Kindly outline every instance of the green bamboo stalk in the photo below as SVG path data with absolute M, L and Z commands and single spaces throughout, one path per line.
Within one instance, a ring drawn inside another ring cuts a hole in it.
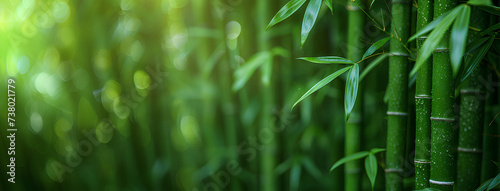
M 363 54 L 362 49 L 363 45 L 361 40 L 363 36 L 364 28 L 364 14 L 359 6 L 363 3 L 358 0 L 358 2 L 350 1 L 347 2 L 348 18 L 347 52 L 347 58 L 351 60 L 361 60 Z M 362 105 L 363 96 L 361 85 L 358 89 L 358 97 L 349 119 L 346 123 L 345 130 L 345 156 L 348 156 L 360 151 L 361 147 Z M 362 169 L 361 160 L 357 160 L 355 161 L 347 162 L 344 169 L 345 179 L 345 190 L 360 190 L 362 185 L 361 178 Z
M 272 129 L 273 122 L 272 119 L 273 115 L 272 110 L 274 103 L 273 97 L 274 95 L 274 91 L 272 85 L 272 80 L 266 81 L 262 80 L 260 84 L 261 99 L 262 103 L 259 133 L 264 132 L 268 133 L 270 135 L 265 139 L 271 140 L 269 144 L 265 144 L 263 149 L 259 154 L 260 159 L 259 184 L 259 189 L 263 191 L 272 191 L 277 190 L 277 178 L 274 171 L 276 164 L 276 154 L 277 149 L 276 142 L 277 142 L 276 137 Z M 259 52 L 264 51 L 269 51 L 271 43 L 269 41 L 268 35 L 264 32 L 267 26 L 269 19 L 272 18 L 270 14 L 270 2 L 267 0 L 259 0 L 256 2 L 258 13 L 257 18 L 257 49 Z M 263 79 L 266 74 L 264 71 L 266 67 L 271 67 L 271 71 L 273 66 L 267 66 L 264 64 L 261 68 L 261 75 Z
M 496 106 L 500 100 L 500 93 L 496 92 L 496 96 L 489 96 L 487 99 L 485 120 L 483 132 L 483 149 L 481 167 L 481 182 L 483 182 L 491 178 L 492 178 L 498 174 L 498 169 L 492 161 L 499 161 L 498 150 L 499 143 L 497 138 L 492 135 L 499 135 L 498 127 L 499 123 L 498 116 L 495 115 L 498 113 L 498 106 Z M 497 24 L 500 18 L 495 15 L 490 15 L 490 24 Z M 487 82 L 487 90 L 495 89 L 492 82 Z M 496 76 L 495 72 L 492 70 L 488 70 L 488 76 Z M 491 45 L 499 48 L 498 44 Z M 499 79 L 495 77 L 493 81 L 497 80 Z M 494 2 L 497 6 L 498 6 L 498 2 Z M 489 95 L 494 95 L 491 91 Z M 495 90 L 498 91 L 498 88 Z
M 449 29 L 445 34 L 439 45 L 433 54 L 432 92 L 432 98 L 431 131 L 431 157 L 430 182 L 431 188 L 436 188 L 444 191 L 449 190 L 453 190 L 453 186 L 456 174 L 457 137 L 457 130 L 455 126 L 456 122 L 454 111 L 454 84 L 448 46 L 450 34 Z M 434 18 L 441 16 L 456 6 L 456 0 L 435 0 L 434 5 Z
M 460 122 L 459 131 L 458 154 L 457 169 L 456 190 L 473 190 L 478 187 L 480 183 L 482 148 L 482 132 L 484 123 L 485 101 L 485 87 L 480 80 L 480 78 L 485 76 L 486 69 L 486 63 L 481 63 L 478 67 L 464 83 L 463 87 L 460 91 L 461 95 L 460 99 Z M 471 27 L 477 28 L 482 30 L 488 27 L 489 23 L 489 17 L 487 13 L 473 7 L 471 21 L 470 23 Z M 471 31 L 471 39 L 477 38 L 480 32 Z
M 416 103 L 416 131 L 415 160 L 414 158 L 415 166 L 415 189 L 423 189 L 429 187 L 430 168 L 431 134 L 431 123 L 430 119 L 431 115 L 431 101 L 432 79 L 432 57 L 423 63 L 417 73 L 416 84 L 415 105 Z M 425 27 L 433 19 L 433 0 L 418 0 L 417 25 L 417 31 Z M 419 37 L 417 40 L 417 52 L 421 48 L 426 37 Z
M 389 60 L 389 79 L 388 90 L 389 96 L 387 113 L 388 117 L 387 142 L 386 161 L 386 190 L 403 190 L 403 177 L 402 177 L 404 161 L 406 129 L 407 129 L 408 106 L 407 102 L 408 88 L 408 54 L 402 42 L 406 42 L 409 36 L 410 30 L 410 5 L 411 1 L 405 0 L 392 0 L 392 17 L 393 19 L 391 27 L 392 35 L 390 49 L 392 55 Z

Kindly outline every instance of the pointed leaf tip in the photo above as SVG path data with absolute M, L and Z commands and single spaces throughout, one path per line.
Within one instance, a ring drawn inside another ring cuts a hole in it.
M 283 6 L 273 18 L 268 25 L 266 29 L 266 30 L 289 17 L 299 9 L 306 1 L 307 0 L 290 0 L 288 3 Z
M 345 109 L 345 120 L 347 121 L 349 118 L 355 103 L 358 91 L 359 77 L 359 66 L 360 65 L 356 64 L 349 70 L 348 75 L 346 80 L 345 95 L 344 105 Z
M 310 95 L 323 87 L 327 84 L 329 83 L 337 77 L 344 73 L 352 67 L 345 67 L 331 74 L 323 79 L 317 83 L 304 94 L 300 99 L 296 101 L 292 107 L 292 111 L 297 104 Z

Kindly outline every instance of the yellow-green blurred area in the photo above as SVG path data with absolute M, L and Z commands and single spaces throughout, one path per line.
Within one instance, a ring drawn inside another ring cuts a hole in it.
M 334 189 L 343 182 L 343 169 L 327 174 L 331 164 L 343 156 L 343 98 L 344 84 L 340 79 L 291 110 L 291 106 L 311 85 L 338 68 L 314 65 L 295 59 L 301 56 L 344 55 L 345 51 L 345 19 L 338 17 L 334 18 L 326 8 L 322 8 L 317 23 L 306 44 L 300 49 L 301 13 L 267 31 L 265 27 L 285 1 L 269 1 L 267 6 L 258 5 L 252 0 L 4 0 L 0 2 L 0 80 L 0 128 L 0 190 L 252 190 L 258 190 L 267 176 L 275 176 L 274 181 L 280 190 L 315 190 Z M 7 166 L 11 156 L 6 154 L 11 142 L 7 139 L 7 79 L 15 79 L 16 105 L 15 184 L 8 182 Z M 383 147 L 385 141 L 384 128 L 367 128 L 383 126 L 383 120 L 377 120 L 367 125 L 363 141 L 372 141 L 368 148 Z M 383 119 L 382 112 L 373 112 L 375 107 L 385 107 L 381 102 L 386 86 L 373 86 L 369 91 L 374 95 L 366 100 L 366 112 L 371 112 L 368 118 Z M 253 58 L 267 64 L 236 72 Z M 336 5 L 339 15 L 346 15 L 344 5 Z M 263 158 L 263 153 L 271 153 L 271 162 Z M 367 177 L 363 177 L 365 189 L 370 187 Z M 376 184 L 383 184 L 382 177 Z

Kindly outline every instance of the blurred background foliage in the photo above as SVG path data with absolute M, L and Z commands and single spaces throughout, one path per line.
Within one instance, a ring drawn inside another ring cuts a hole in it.
M 0 73 L 3 81 L 0 86 L 5 90 L 7 78 L 16 78 L 16 125 L 18 129 L 16 143 L 16 184 L 9 184 L 5 173 L 0 173 L 2 190 L 259 190 L 265 161 L 258 158 L 266 152 L 271 152 L 275 162 L 267 167 L 274 173 L 276 188 L 283 190 L 343 190 L 343 170 L 328 171 L 333 162 L 344 156 L 344 114 L 343 107 L 344 76 L 305 100 L 291 112 L 291 104 L 319 80 L 339 68 L 311 64 L 294 58 L 303 56 L 346 55 L 346 13 L 345 2 L 334 2 L 334 15 L 323 5 L 316 24 L 304 46 L 300 48 L 301 9 L 287 22 L 281 23 L 265 32 L 265 27 L 275 13 L 286 1 L 267 1 L 268 7 L 264 10 L 255 1 L 233 0 L 4 0 L 0 2 Z M 363 124 L 362 150 L 385 146 L 385 106 L 383 99 L 387 82 L 387 65 L 375 69 L 364 81 L 363 112 L 366 120 Z M 390 14 L 384 1 L 374 3 L 370 12 L 378 22 L 389 28 Z M 368 22 L 365 28 L 364 49 L 387 35 Z M 1 164 L 6 164 L 8 159 L 6 152 L 9 142 L 5 141 L 6 131 L 1 129 Z M 271 65 L 251 67 L 234 73 L 253 58 Z M 6 122 L 6 102 L 1 101 L 0 119 Z M 363 174 L 363 189 L 370 189 L 368 178 Z M 383 176 L 378 177 L 375 188 L 383 188 Z M 264 25 L 256 18 L 267 11 Z M 270 89 L 262 88 L 261 82 L 269 82 Z M 413 172 L 409 163 L 407 177 L 411 177 Z M 249 80 L 242 84 L 236 84 L 240 78 Z M 7 100 L 5 92 L 0 94 L 1 100 Z M 257 56 L 265 53 L 278 56 Z

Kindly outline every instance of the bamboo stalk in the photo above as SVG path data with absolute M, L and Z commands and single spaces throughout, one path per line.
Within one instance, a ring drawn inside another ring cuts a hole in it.
M 389 96 L 387 113 L 388 117 L 387 142 L 386 161 L 386 190 L 403 190 L 403 179 L 402 175 L 403 171 L 405 147 L 405 141 L 407 125 L 408 106 L 407 102 L 408 88 L 408 54 L 404 46 L 401 42 L 406 42 L 409 36 L 410 28 L 410 1 L 404 0 L 392 0 L 392 17 L 393 19 L 391 27 L 392 35 L 390 51 L 393 55 L 389 58 L 389 80 L 388 88 Z
M 363 54 L 362 49 L 362 40 L 364 29 L 364 15 L 361 9 L 357 4 L 361 5 L 362 2 L 358 0 L 360 2 L 349 1 L 347 2 L 348 18 L 347 52 L 347 58 L 351 60 L 361 60 Z M 362 105 L 363 96 L 362 87 L 359 87 L 358 92 L 358 97 L 349 119 L 346 123 L 345 128 L 345 157 L 360 151 L 361 147 Z M 347 162 L 344 169 L 345 179 L 345 190 L 360 190 L 362 187 L 361 177 L 362 169 L 361 160 L 357 160 L 355 161 Z
M 265 144 L 263 149 L 259 154 L 260 159 L 259 184 L 259 190 L 266 191 L 270 191 L 277 190 L 277 179 L 275 175 L 274 169 L 276 165 L 276 156 L 275 154 L 277 150 L 276 141 L 277 143 L 276 137 L 272 129 L 273 122 L 272 119 L 273 115 L 272 110 L 274 103 L 273 97 L 274 93 L 272 85 L 272 80 L 267 81 L 269 82 L 261 81 L 260 88 L 262 104 L 260 126 L 258 134 L 265 132 L 270 136 L 265 139 L 272 140 L 267 144 Z M 269 51 L 271 43 L 269 41 L 267 33 L 263 32 L 266 28 L 269 20 L 271 18 L 270 11 L 270 2 L 266 0 L 259 0 L 256 2 L 258 11 L 257 20 L 257 51 Z M 261 75 L 264 79 L 265 77 L 264 67 L 271 67 L 264 64 L 261 69 Z
M 416 106 L 416 121 L 415 170 L 415 189 L 423 189 L 429 187 L 430 168 L 431 134 L 431 123 L 430 119 L 431 115 L 431 102 L 432 80 L 432 57 L 423 63 L 421 67 L 417 73 L 415 102 Z M 417 25 L 417 31 L 425 27 L 433 18 L 433 0 L 418 0 Z M 421 47 L 426 38 L 426 37 L 419 37 L 417 40 L 417 52 Z
M 456 122 L 454 111 L 454 83 L 448 46 L 448 41 L 450 34 L 449 29 L 445 34 L 439 45 L 433 54 L 432 92 L 432 97 L 431 132 L 431 157 L 430 182 L 431 188 L 436 188 L 444 191 L 449 190 L 453 190 L 453 186 L 456 174 L 457 137 L 457 130 L 455 126 Z M 434 5 L 434 18 L 437 18 L 453 8 L 456 4 L 456 0 L 435 0 Z
M 486 63 L 482 62 L 478 67 L 465 82 L 461 90 L 460 105 L 460 123 L 459 132 L 458 153 L 456 186 L 457 190 L 473 190 L 478 187 L 480 183 L 482 148 L 482 132 L 484 123 L 485 101 L 485 87 L 480 80 L 485 75 L 486 67 Z M 489 23 L 489 17 L 487 13 L 475 8 L 472 9 L 471 27 L 477 28 L 482 30 L 488 27 Z M 476 39 L 479 33 L 471 30 L 471 39 Z

